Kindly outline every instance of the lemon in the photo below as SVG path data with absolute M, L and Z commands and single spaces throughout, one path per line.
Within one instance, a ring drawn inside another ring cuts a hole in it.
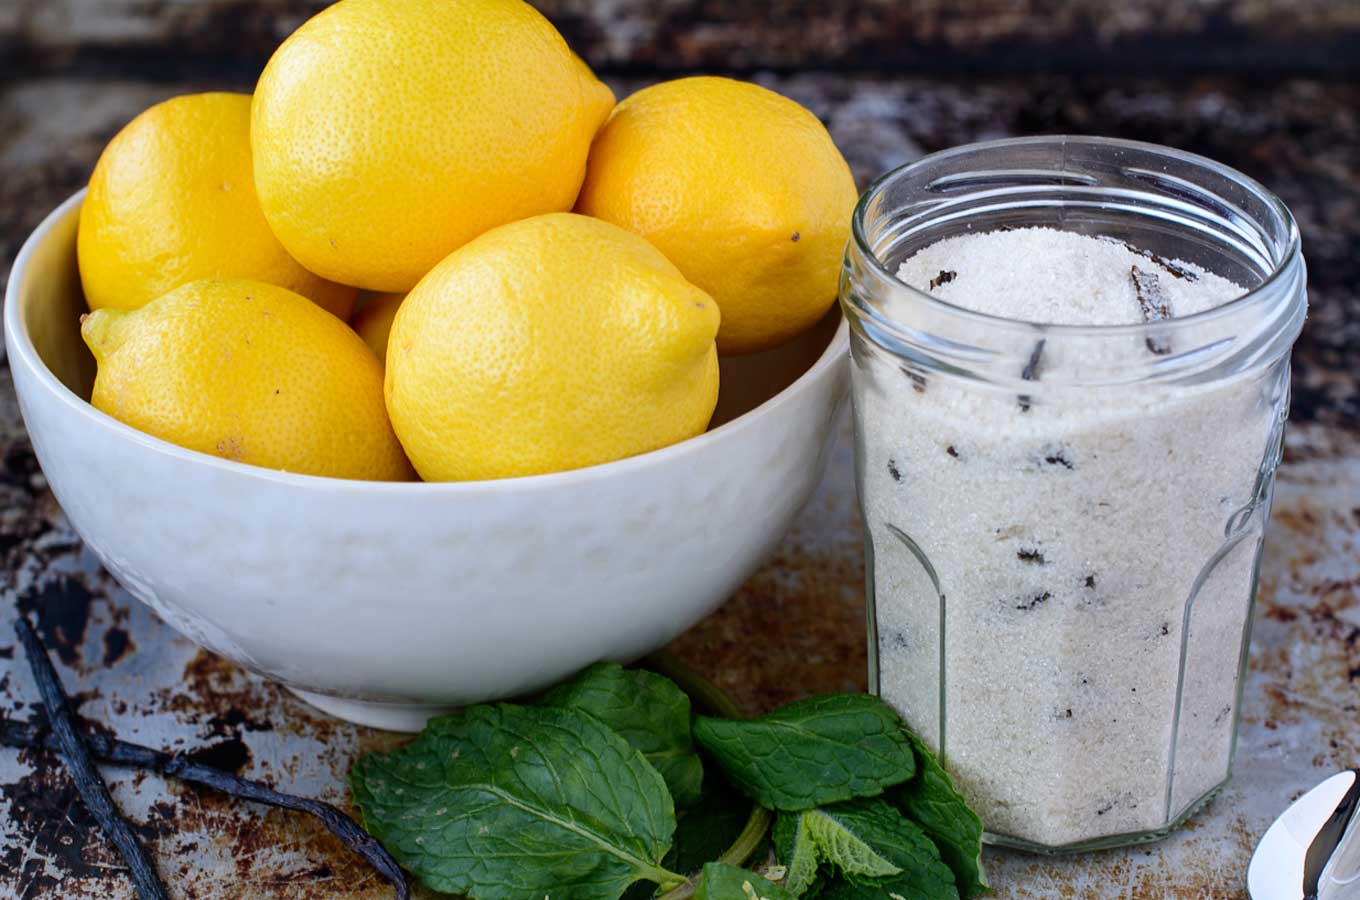
M 309 298 L 341 319 L 348 318 L 356 295 L 354 288 L 332 283 L 306 270 L 290 256 L 268 227 L 255 192 L 250 141 L 250 96 L 241 94 L 209 93 L 176 97 L 145 110 L 115 136 L 97 162 L 81 212 L 78 236 L 79 269 L 89 308 L 134 309 L 185 283 L 208 278 L 250 278 L 286 288 Z
M 608 223 L 567 212 L 529 218 L 488 232 L 449 256 L 422 280 L 399 307 L 388 345 L 385 391 L 392 423 L 418 473 L 427 480 L 473 480 L 548 473 L 602 463 L 669 445 L 703 432 L 713 412 L 718 394 L 718 365 L 714 338 L 720 322 L 716 304 L 645 240 Z
M 290 290 L 249 280 L 204 281 L 184 285 L 132 312 L 105 307 L 84 317 L 80 331 L 99 364 L 91 402 L 96 408 L 137 429 L 180 446 L 243 463 L 306 474 L 368 480 L 402 480 L 413 476 L 386 416 L 382 391 L 382 368 L 365 343 L 342 322 Z
M 341 0 L 304 24 L 279 47 L 264 70 L 255 92 L 252 133 L 256 182 L 265 214 L 284 245 L 310 269 L 338 281 L 382 292 L 406 291 L 452 250 L 493 227 L 528 216 L 572 207 L 582 181 L 590 141 L 612 104 L 612 95 L 573 54 L 552 25 L 523 0 Z
M 369 346 L 380 360 L 385 360 L 390 331 L 396 314 L 405 296 L 401 293 L 372 295 L 355 314 L 351 321 L 351 325 L 355 331 Z
M 584 60 L 574 53 L 571 53 L 573 65 L 584 87 L 588 121 L 595 123 L 591 135 L 592 140 L 598 129 L 607 119 L 615 105 L 615 97 L 611 89 L 597 78 Z
M 840 263 L 857 194 L 849 167 L 818 118 L 795 102 L 757 85 L 716 77 L 693 77 L 657 84 L 628 97 L 616 107 L 594 143 L 576 211 L 610 221 L 647 238 L 681 269 L 687 279 L 713 296 L 723 313 L 717 344 L 721 353 L 745 353 L 776 346 L 810 327 L 823 316 L 836 297 Z

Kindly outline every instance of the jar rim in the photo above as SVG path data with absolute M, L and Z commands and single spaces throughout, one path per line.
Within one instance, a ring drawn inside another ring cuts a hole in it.
M 1287 299 L 1292 293 L 1282 286 L 1286 280 L 1297 277 L 1302 258 L 1300 232 L 1292 213 L 1278 196 L 1256 180 L 1209 157 L 1153 143 L 1117 138 L 1080 135 L 1046 135 L 1006 138 L 965 144 L 932 153 L 879 175 L 862 194 L 852 215 L 851 238 L 846 257 L 853 251 L 866 262 L 872 274 L 931 307 L 932 311 L 991 328 L 1037 330 L 1059 338 L 1141 336 L 1154 328 L 1161 333 L 1173 332 L 1178 328 L 1190 328 L 1235 315 L 1248 306 L 1267 305 L 1282 295 Z M 1060 145 L 1065 149 L 1070 144 L 1153 153 L 1190 164 L 1231 180 L 1253 194 L 1283 223 L 1288 238 L 1263 279 L 1232 300 L 1203 311 L 1154 323 L 1136 322 L 1110 325 L 1038 322 L 993 314 L 959 306 L 902 280 L 885 265 L 871 245 L 865 229 L 870 206 L 892 183 L 931 165 L 960 156 L 1019 146 Z M 855 314 L 872 314 L 880 327 L 893 328 L 894 323 L 856 303 Z

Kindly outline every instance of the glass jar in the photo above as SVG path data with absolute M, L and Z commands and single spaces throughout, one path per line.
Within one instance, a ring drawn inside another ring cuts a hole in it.
M 1154 145 L 1086 137 L 1041 137 L 976 144 L 938 153 L 887 174 L 867 191 L 856 211 L 842 282 L 842 305 L 851 324 L 857 483 L 866 530 L 871 684 L 939 754 L 983 819 L 989 842 L 1049 853 L 1121 845 L 1165 836 L 1206 801 L 1229 778 L 1262 541 L 1288 406 L 1289 352 L 1306 315 L 1305 274 L 1296 225 L 1280 200 L 1246 176 L 1201 157 Z M 1141 253 L 1190 262 L 1248 288 L 1246 295 L 1204 313 L 1149 324 L 1106 326 L 1049 325 L 999 318 L 950 304 L 893 277 L 903 259 L 947 236 L 1040 225 L 1123 241 Z

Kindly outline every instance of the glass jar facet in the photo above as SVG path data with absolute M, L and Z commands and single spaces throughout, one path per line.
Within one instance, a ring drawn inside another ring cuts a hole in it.
M 1060 137 L 995 142 L 946 151 L 891 173 L 869 189 L 858 208 L 842 284 L 842 302 L 851 324 L 857 479 L 866 527 L 872 684 L 941 755 L 996 842 L 1045 851 L 1116 845 L 1163 835 L 1228 779 L 1261 543 L 1288 402 L 1288 353 L 1305 314 L 1304 275 L 1295 226 L 1280 201 L 1244 176 L 1188 153 L 1128 142 Z M 961 309 L 899 282 L 890 274 L 917 249 L 959 233 L 1036 225 L 1114 238 L 1164 258 L 1186 260 L 1249 287 L 1247 295 L 1214 310 L 1150 326 L 1054 326 L 1007 320 Z M 1150 338 L 1171 353 L 1148 353 Z

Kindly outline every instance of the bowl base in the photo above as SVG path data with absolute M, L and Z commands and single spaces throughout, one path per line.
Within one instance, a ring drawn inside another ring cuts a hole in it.
M 429 719 L 455 711 L 457 707 L 448 706 L 360 701 L 289 688 L 290 692 L 303 701 L 328 715 L 362 726 L 397 732 L 414 733 L 421 731 Z

